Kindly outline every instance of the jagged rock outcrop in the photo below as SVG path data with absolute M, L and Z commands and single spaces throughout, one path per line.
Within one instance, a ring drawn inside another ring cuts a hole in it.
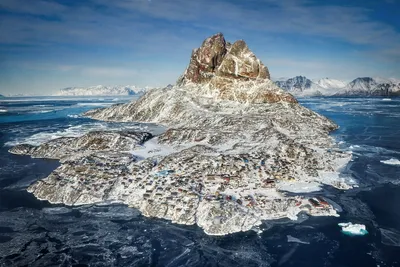
M 232 44 L 226 42 L 222 34 L 219 33 L 206 39 L 200 48 L 193 50 L 190 62 L 183 76 L 179 79 L 178 84 L 180 86 L 184 85 L 189 82 L 197 84 L 205 84 L 211 82 L 219 77 L 222 77 L 247 81 L 253 79 L 270 79 L 269 71 L 265 65 L 251 52 L 244 40 L 239 40 Z
M 218 235 L 250 230 L 265 220 L 287 217 L 293 219 L 302 211 L 312 215 L 337 215 L 335 209 L 325 201 L 311 200 L 304 196 L 286 196 L 285 191 L 299 192 L 327 184 L 341 188 L 346 186 L 345 180 L 337 176 L 337 172 L 351 157 L 339 151 L 329 133 L 338 127 L 332 121 L 298 104 L 296 100 L 269 80 L 268 70 L 254 55 L 243 41 L 238 41 L 231 45 L 225 41 L 221 33 L 205 40 L 200 48 L 194 51 L 188 67 L 176 86 L 151 90 L 135 102 L 89 111 L 83 115 L 100 120 L 150 122 L 160 124 L 168 128 L 164 133 L 146 142 L 151 137 L 143 133 L 130 133 L 136 137 L 125 142 L 126 136 L 107 138 L 110 133 L 103 132 L 95 138 L 82 137 L 48 142 L 38 147 L 18 146 L 10 152 L 43 157 L 61 158 L 61 166 L 48 177 L 30 186 L 28 190 L 38 198 L 70 205 L 77 205 L 105 201 L 118 201 L 139 209 L 145 216 L 164 218 L 180 224 L 197 224 L 209 234 Z M 104 141 L 92 144 L 91 140 L 98 138 Z M 74 153 L 78 143 L 80 148 L 79 153 Z
M 254 103 L 269 103 L 283 101 L 293 103 L 297 102 L 290 94 L 283 92 L 279 92 L 278 88 L 274 87 L 269 81 L 270 75 L 267 68 L 254 54 L 243 40 L 239 40 L 232 44 L 226 42 L 222 34 L 219 33 L 206 39 L 200 48 L 193 50 L 189 65 L 182 76 L 177 80 L 177 87 L 183 87 L 187 86 L 194 90 L 207 91 L 220 99 Z M 257 94 L 250 95 L 248 91 L 255 86 Z M 193 84 L 204 88 L 193 88 Z

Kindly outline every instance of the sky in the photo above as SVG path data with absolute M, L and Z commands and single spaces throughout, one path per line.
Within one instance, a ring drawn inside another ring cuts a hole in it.
M 0 0 L 0 94 L 50 94 L 61 88 L 74 86 L 113 85 L 162 86 L 173 84 L 184 71 L 189 62 L 192 49 L 199 47 L 205 38 L 219 32 L 223 33 L 227 41 L 245 40 L 249 47 L 268 68 L 273 78 L 288 77 L 303 75 L 312 79 L 328 77 L 349 81 L 357 77 L 375 77 L 400 78 L 400 0 L 324 0 L 196 0 L 82 0 L 78 1 L 64 0 Z

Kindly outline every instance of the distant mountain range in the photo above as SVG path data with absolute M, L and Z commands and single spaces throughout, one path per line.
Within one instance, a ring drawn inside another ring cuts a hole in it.
M 297 76 L 292 78 L 283 80 L 281 79 L 275 80 L 275 84 L 296 96 L 358 96 L 362 97 L 375 96 L 400 96 L 400 80 L 393 79 L 377 78 L 365 77 L 357 78 L 348 83 L 340 80 L 326 78 L 315 80 L 311 80 L 303 76 Z
M 123 86 L 110 86 L 96 85 L 98 86 L 84 87 L 71 87 L 60 89 L 54 96 L 110 96 L 117 95 L 119 96 L 126 95 L 124 96 L 133 95 L 144 93 L 147 90 L 152 89 L 149 87 L 139 88 L 135 86 L 129 86 L 131 85 Z

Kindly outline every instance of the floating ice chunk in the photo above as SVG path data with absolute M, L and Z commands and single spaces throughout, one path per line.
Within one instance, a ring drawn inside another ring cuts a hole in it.
M 67 116 L 71 118 L 79 118 L 79 115 L 75 114 L 68 114 Z
M 310 242 L 304 241 L 301 240 L 297 238 L 290 235 L 287 235 L 287 238 L 288 242 L 298 243 L 303 244 L 310 244 Z
M 71 209 L 70 208 L 62 207 L 55 207 L 53 208 L 44 208 L 43 211 L 44 213 L 49 214 L 56 214 L 54 215 L 59 214 L 57 215 L 61 214 L 65 214 L 71 212 Z
M 385 163 L 383 164 L 396 165 L 400 165 L 400 160 L 392 158 L 388 160 L 382 160 L 379 162 Z
M 341 227 L 342 227 L 342 231 L 344 234 L 352 236 L 357 235 L 364 235 L 368 234 L 368 230 L 367 232 L 365 225 L 359 224 L 354 224 L 350 222 L 346 223 L 341 223 L 337 224 Z
M 383 98 L 382 101 L 391 101 L 393 99 L 387 98 Z

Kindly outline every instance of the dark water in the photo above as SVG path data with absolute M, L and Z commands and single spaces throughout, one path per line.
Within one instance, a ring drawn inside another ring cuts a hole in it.
M 353 151 L 354 159 L 342 175 L 352 175 L 361 184 L 358 189 L 344 192 L 329 188 L 324 189 L 344 209 L 340 218 L 328 217 L 312 217 L 301 222 L 285 220 L 267 222 L 261 227 L 262 233 L 249 232 L 220 237 L 207 236 L 198 227 L 175 225 L 164 220 L 144 218 L 136 210 L 120 205 L 96 205 L 72 208 L 40 201 L 24 190 L 34 181 L 45 177 L 59 165 L 57 161 L 33 159 L 28 157 L 11 155 L 6 151 L 10 146 L 22 142 L 36 144 L 59 136 L 76 136 L 91 130 L 125 128 L 155 130 L 151 125 L 107 123 L 81 118 L 77 115 L 89 109 L 126 101 L 129 99 L 80 99 L 66 98 L 0 102 L 0 148 L 0 266 L 297 266 L 400 266 L 400 165 L 385 164 L 380 161 L 400 159 L 400 100 L 384 101 L 377 99 L 300 99 L 303 104 L 329 117 L 342 127 L 332 135 L 340 141 L 343 149 Z M 353 237 L 342 234 L 336 223 L 349 222 L 366 224 L 369 235 Z M 288 242 L 287 235 L 292 236 L 310 244 Z

